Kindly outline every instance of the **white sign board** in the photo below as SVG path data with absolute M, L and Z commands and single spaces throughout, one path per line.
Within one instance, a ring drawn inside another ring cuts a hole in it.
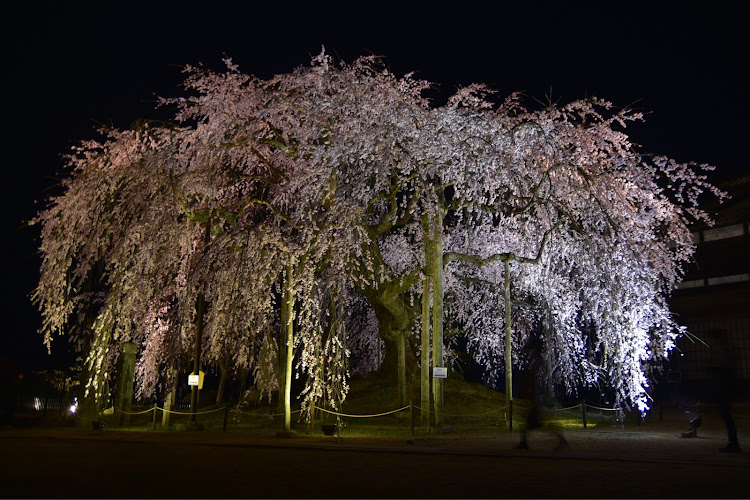
M 190 374 L 188 377 L 188 386 L 197 386 L 200 391 L 203 387 L 203 383 L 205 374 L 203 371 L 199 371 L 199 374 Z
M 433 370 L 433 378 L 447 378 L 447 367 L 434 367 Z

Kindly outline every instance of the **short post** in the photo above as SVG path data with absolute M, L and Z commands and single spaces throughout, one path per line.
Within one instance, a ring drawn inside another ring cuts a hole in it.
M 157 403 L 155 403 L 153 409 L 152 426 L 152 430 L 156 430 L 156 424 L 157 416 L 156 418 L 157 412 L 157 407 L 158 409 Z
M 310 429 L 314 428 L 315 418 L 315 402 L 314 399 L 311 403 L 310 417 L 308 425 L 308 429 Z
M 410 411 L 410 415 L 411 435 L 414 436 L 415 434 L 415 424 L 414 419 L 413 402 L 414 401 L 410 400 L 410 406 L 409 404 Z
M 587 422 L 586 403 L 584 398 L 581 403 L 581 407 L 583 423 L 583 428 L 586 429 L 587 427 Z
M 228 403 L 225 402 L 224 410 L 223 423 L 223 432 L 226 432 L 227 427 L 228 415 Z

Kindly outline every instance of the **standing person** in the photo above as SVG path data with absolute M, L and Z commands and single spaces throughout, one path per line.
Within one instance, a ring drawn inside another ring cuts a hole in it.
M 536 335 L 530 342 L 526 349 L 526 352 L 529 359 L 528 372 L 528 386 L 531 405 L 526 418 L 526 423 L 521 432 L 521 439 L 516 449 L 528 449 L 527 437 L 531 431 L 542 427 L 542 421 L 541 417 L 542 407 L 542 403 L 540 400 L 544 392 L 539 390 L 541 368 L 543 361 L 541 343 L 541 339 Z M 561 432 L 553 430 L 559 441 L 558 445 L 555 449 L 557 450 L 569 448 L 569 444 Z
M 737 453 L 741 452 L 735 423 L 731 413 L 731 404 L 735 394 L 736 382 L 734 374 L 735 366 L 735 353 L 727 338 L 727 333 L 722 330 L 716 330 L 712 332 L 712 341 L 710 346 L 711 354 L 711 365 L 713 392 L 718 404 L 720 415 L 726 425 L 728 437 L 728 444 L 718 450 L 722 452 L 732 452 Z

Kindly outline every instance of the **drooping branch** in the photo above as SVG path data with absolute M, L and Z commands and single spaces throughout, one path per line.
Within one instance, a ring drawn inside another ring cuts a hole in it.
M 533 257 L 528 257 L 520 256 L 512 252 L 497 253 L 486 257 L 481 257 L 460 252 L 448 252 L 444 253 L 443 260 L 445 265 L 454 261 L 460 261 L 468 263 L 480 268 L 488 265 L 494 262 L 507 262 L 513 260 L 521 263 L 536 264 L 541 260 L 546 246 L 552 233 L 558 229 L 563 223 L 562 217 L 550 228 L 546 230 L 540 243 L 537 250 L 537 254 Z
M 468 263 L 480 268 L 495 262 L 504 262 L 513 259 L 514 255 L 511 253 L 497 253 L 484 258 L 474 255 L 458 252 L 445 252 L 443 259 L 444 265 L 454 261 L 460 261 Z

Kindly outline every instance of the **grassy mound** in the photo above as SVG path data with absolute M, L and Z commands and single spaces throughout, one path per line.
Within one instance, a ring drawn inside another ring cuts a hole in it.
M 299 420 L 299 405 L 293 405 L 292 426 L 297 436 L 323 436 L 322 425 L 337 424 L 336 436 L 366 438 L 409 437 L 413 429 L 416 435 L 449 432 L 457 435 L 488 436 L 507 431 L 510 417 L 505 395 L 478 383 L 465 381 L 457 373 L 451 373 L 444 381 L 444 396 L 443 425 L 438 429 L 431 425 L 422 425 L 419 381 L 415 380 L 409 388 L 411 404 L 400 403 L 397 384 L 378 372 L 364 378 L 351 379 L 349 395 L 341 408 L 333 413 L 333 409 L 324 405 L 316 411 L 313 423 Z M 231 403 L 225 417 L 223 406 L 200 407 L 198 417 L 202 430 L 240 432 L 273 435 L 283 428 L 283 417 L 274 401 L 253 396 L 251 403 L 235 407 Z M 562 428 L 581 428 L 582 424 L 580 408 L 543 412 L 547 425 Z M 162 412 L 157 411 L 156 430 L 177 431 L 190 422 L 189 409 L 171 415 L 170 426 L 162 426 Z M 129 430 L 151 430 L 154 426 L 153 412 L 147 412 L 149 407 L 133 408 L 134 412 L 143 410 L 147 413 L 132 416 L 128 426 Z M 513 427 L 516 431 L 524 426 L 529 400 L 515 398 L 514 403 Z M 101 419 L 110 428 L 112 417 L 103 414 Z M 588 426 L 596 425 L 592 418 Z

